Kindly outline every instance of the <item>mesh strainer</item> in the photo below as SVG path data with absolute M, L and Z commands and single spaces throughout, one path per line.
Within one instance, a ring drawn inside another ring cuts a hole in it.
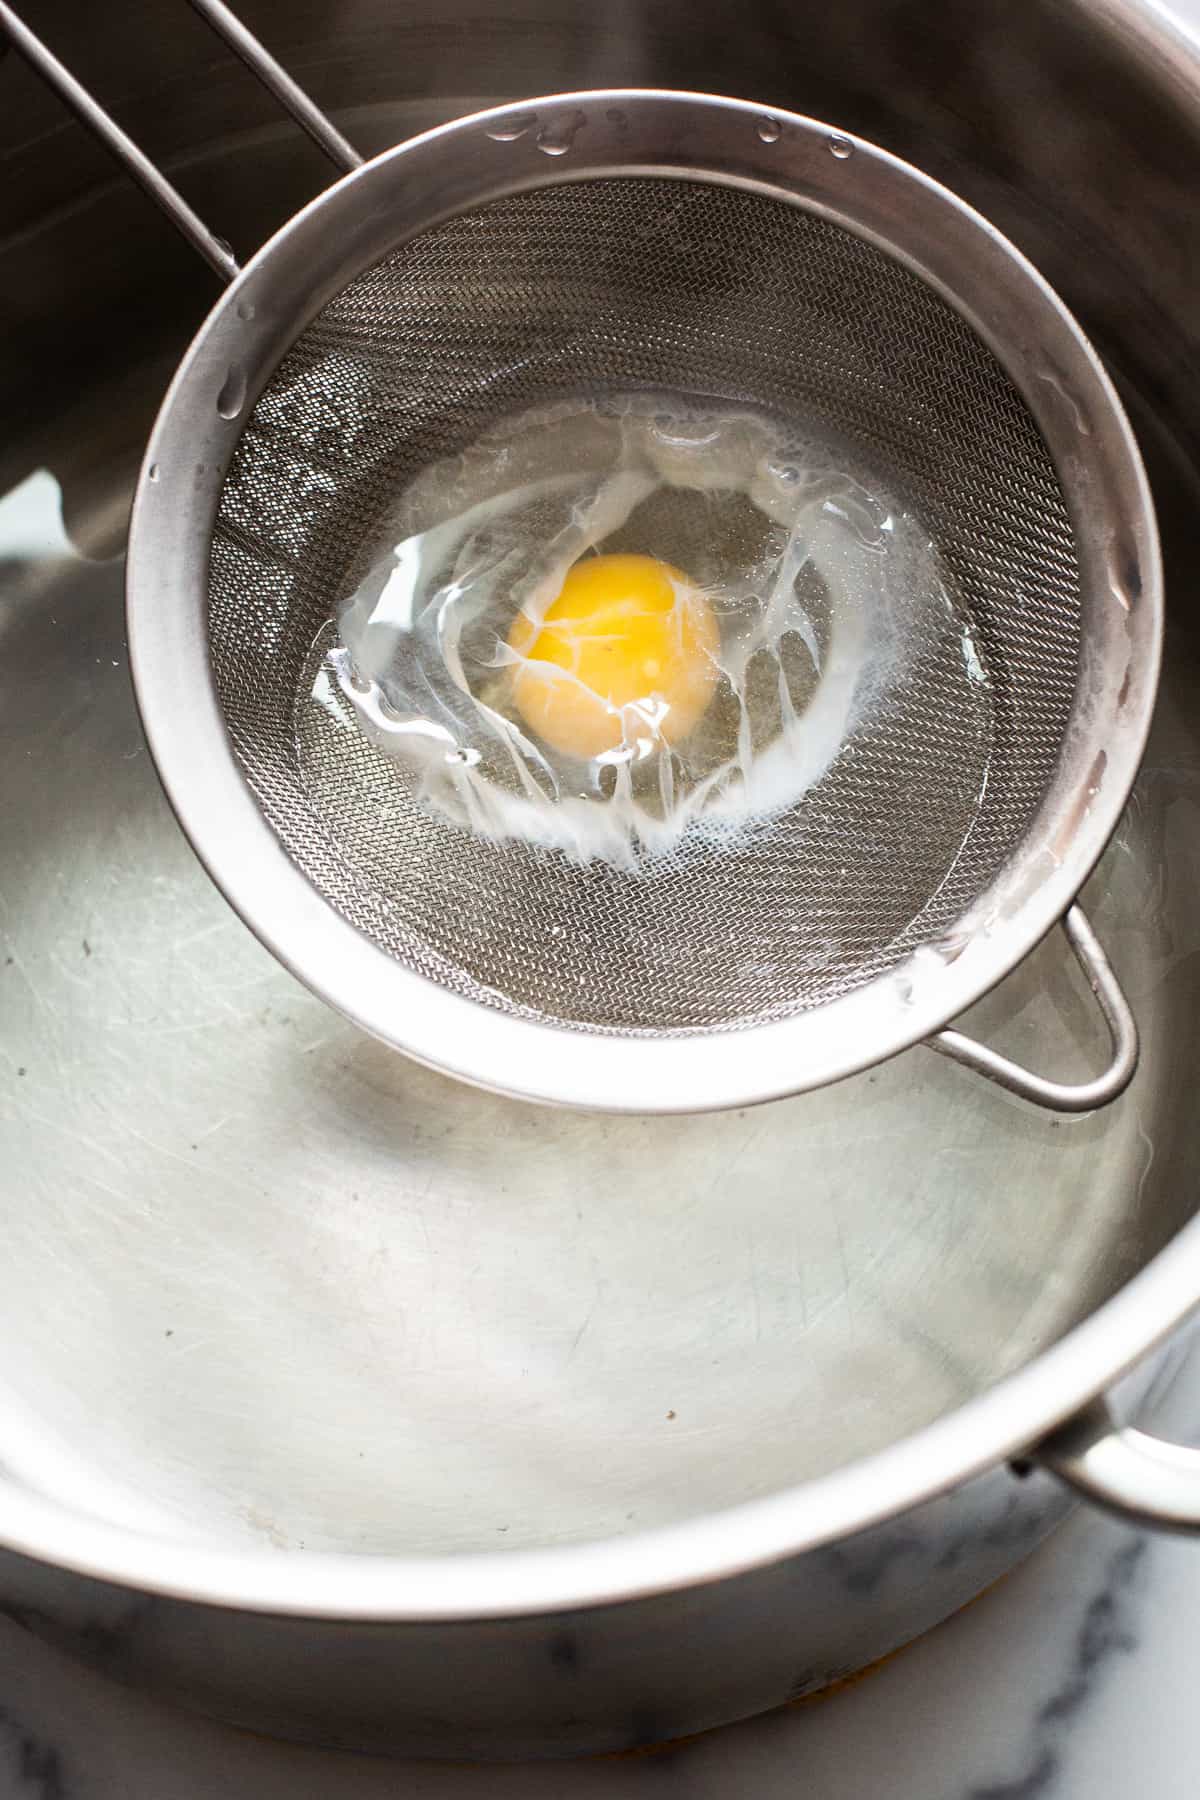
M 531 1098 L 651 1112 L 735 1105 L 815 1087 L 924 1039 L 1044 1103 L 1083 1109 L 1119 1093 L 1137 1060 L 1134 1024 L 1074 898 L 1118 819 L 1143 745 L 1157 678 L 1161 605 L 1156 534 L 1146 482 L 1127 423 L 1100 363 L 1059 301 L 1014 249 L 961 201 L 890 155 L 818 123 L 725 99 L 658 92 L 602 92 L 543 99 L 453 122 L 359 168 L 295 217 L 235 280 L 186 355 L 154 429 L 135 505 L 128 579 L 132 663 L 148 736 L 168 793 L 201 858 L 248 924 L 316 992 L 387 1042 L 452 1073 Z M 856 449 L 914 509 L 952 575 L 991 675 L 986 719 L 965 712 L 954 634 L 924 643 L 903 685 L 804 799 L 732 848 L 685 848 L 632 874 L 513 842 L 489 843 L 421 809 L 399 766 L 334 715 L 304 705 L 334 612 L 395 496 L 427 465 L 463 448 L 499 419 L 560 398 L 641 391 L 728 400 L 793 420 Z M 1099 1080 L 1075 1087 L 1040 1080 L 942 1026 L 1011 969 L 1062 916 L 1112 1029 L 1114 1061 Z

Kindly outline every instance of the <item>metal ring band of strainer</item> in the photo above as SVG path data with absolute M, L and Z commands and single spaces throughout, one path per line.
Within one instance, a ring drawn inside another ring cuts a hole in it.
M 1143 748 L 1157 676 L 1161 604 L 1156 529 L 1138 452 L 1104 369 L 1059 301 L 1014 248 L 957 198 L 886 153 L 815 122 L 702 95 L 615 91 L 559 97 L 463 119 L 401 146 L 348 176 L 293 219 L 241 273 L 194 341 L 157 420 L 135 505 L 128 579 L 131 655 L 145 726 L 167 790 L 201 858 L 250 926 L 313 989 L 384 1040 L 454 1074 L 536 1099 L 647 1111 L 741 1104 L 823 1084 L 931 1035 L 1013 968 L 1070 905 L 1116 823 Z M 398 767 L 354 733 L 298 730 L 298 697 L 363 544 L 405 482 L 506 416 L 554 398 L 643 390 L 726 399 L 804 421 L 861 450 L 913 504 L 969 605 L 993 678 L 989 744 L 965 732 L 936 654 L 922 660 L 872 732 L 795 806 L 738 850 L 681 856 L 633 875 L 511 842 L 487 843 L 417 808 Z

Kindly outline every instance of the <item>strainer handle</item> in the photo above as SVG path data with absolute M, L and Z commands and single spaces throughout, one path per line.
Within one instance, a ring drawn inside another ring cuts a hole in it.
M 364 159 L 230 8 L 223 0 L 190 0 L 190 4 L 222 37 L 233 52 L 249 68 L 324 154 L 345 173 L 362 165 Z
M 229 282 L 239 274 L 239 265 L 228 244 L 212 232 L 151 160 L 4 0 L 0 0 L 0 26 L 14 47 L 123 166 L 217 274 Z M 192 4 L 327 155 L 345 171 L 361 166 L 362 158 L 222 0 L 190 0 Z
M 930 1047 L 1036 1104 L 1059 1112 L 1082 1113 L 1107 1104 L 1125 1091 L 1136 1069 L 1139 1051 L 1137 1026 L 1132 1011 L 1107 958 L 1081 907 L 1073 904 L 1062 921 L 1065 934 L 1095 996 L 1111 1037 L 1111 1058 L 1103 1074 L 1082 1083 L 1062 1083 L 1035 1073 L 953 1028 L 942 1031 L 928 1041 Z

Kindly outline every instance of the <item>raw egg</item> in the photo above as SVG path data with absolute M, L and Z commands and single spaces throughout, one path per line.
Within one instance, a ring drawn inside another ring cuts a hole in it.
M 707 710 L 719 678 L 720 633 L 710 605 L 678 569 L 649 555 L 601 554 L 582 558 L 569 569 L 558 594 L 537 622 L 522 611 L 514 619 L 507 642 L 517 661 L 513 666 L 513 701 L 524 722 L 538 737 L 564 755 L 588 760 L 626 747 L 635 754 L 685 740 Z

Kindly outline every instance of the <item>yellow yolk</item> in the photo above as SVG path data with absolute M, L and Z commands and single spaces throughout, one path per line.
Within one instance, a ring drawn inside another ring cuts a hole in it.
M 688 735 L 706 711 L 717 683 L 720 634 L 710 606 L 679 571 L 658 559 L 641 555 L 599 555 L 585 558 L 573 565 L 539 625 L 518 613 L 507 642 L 522 661 L 513 668 L 513 698 L 522 718 L 535 734 L 564 754 L 589 760 L 640 736 L 674 745 Z

